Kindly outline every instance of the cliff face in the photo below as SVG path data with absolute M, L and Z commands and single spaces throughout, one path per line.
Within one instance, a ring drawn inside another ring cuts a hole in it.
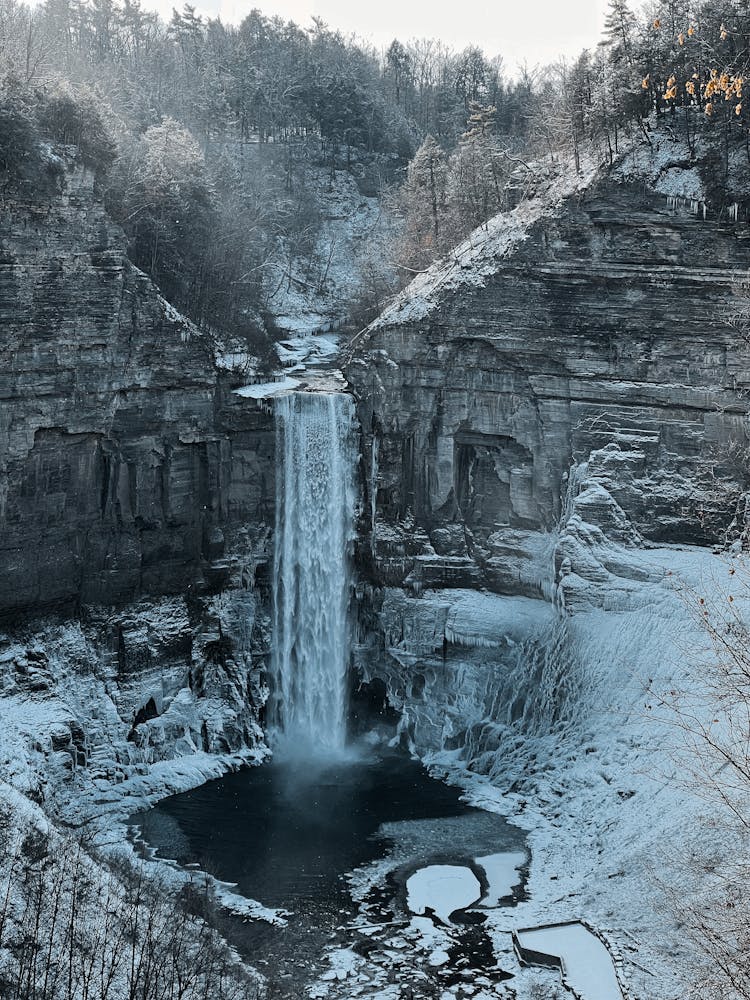
M 220 582 L 227 577 L 226 540 L 239 526 L 267 521 L 272 472 L 270 422 L 223 392 L 204 342 L 125 256 L 123 235 L 111 224 L 93 193 L 93 176 L 77 168 L 67 172 L 63 192 L 44 205 L 5 200 L 0 218 L 0 314 L 3 336 L 0 376 L 0 609 L 4 612 L 91 603 L 120 603 L 142 594 L 160 594 Z
M 696 218 L 688 201 L 671 199 L 645 186 L 609 176 L 570 196 L 550 212 L 521 209 L 494 223 L 496 235 L 478 233 L 449 260 L 417 279 L 396 304 L 357 340 L 347 374 L 357 392 L 371 471 L 369 488 L 375 511 L 372 550 L 376 580 L 395 584 L 407 579 L 419 586 L 483 585 L 502 593 L 532 594 L 541 592 L 540 539 L 558 525 L 567 502 L 616 542 L 650 541 L 707 544 L 722 541 L 744 483 L 738 452 L 744 450 L 750 361 L 743 336 L 727 320 L 746 261 L 746 228 Z M 568 481 L 573 466 L 580 467 L 573 484 Z M 557 571 L 567 554 L 558 550 Z
M 43 203 L 6 198 L 0 210 L 0 318 L 3 326 L 0 385 L 0 711 L 5 721 L 0 743 L 0 770 L 39 799 L 94 781 L 105 788 L 125 781 L 157 761 L 190 755 L 245 753 L 263 740 L 258 720 L 265 696 L 261 672 L 268 645 L 267 591 L 263 575 L 273 517 L 273 418 L 231 393 L 198 332 L 163 299 L 151 282 L 126 259 L 124 235 L 107 218 L 88 172 L 68 165 L 60 192 Z M 183 787 L 222 770 L 215 762 L 182 774 Z

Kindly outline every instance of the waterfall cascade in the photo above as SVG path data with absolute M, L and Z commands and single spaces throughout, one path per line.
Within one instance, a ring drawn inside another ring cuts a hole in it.
M 355 479 L 354 472 L 357 456 L 353 400 L 346 394 L 296 392 L 279 397 L 276 402 L 277 494 L 274 578 L 274 646 L 272 666 L 273 689 L 269 706 L 269 722 L 291 747 L 337 749 L 344 745 L 346 733 L 346 677 L 349 655 L 348 609 L 351 577 L 350 551 L 354 536 Z

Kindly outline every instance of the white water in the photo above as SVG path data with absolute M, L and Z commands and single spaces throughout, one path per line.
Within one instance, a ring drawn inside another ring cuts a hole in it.
M 277 491 L 274 596 L 273 690 L 269 706 L 269 720 L 290 750 L 337 749 L 344 747 L 346 732 L 346 678 L 349 655 L 348 607 L 351 581 L 350 550 L 354 535 L 355 467 L 357 458 L 353 400 L 345 394 L 296 392 L 281 396 L 276 402 Z

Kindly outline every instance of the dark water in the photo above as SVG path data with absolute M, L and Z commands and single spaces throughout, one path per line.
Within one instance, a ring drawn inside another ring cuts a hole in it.
M 272 981 L 271 997 L 302 996 L 301 986 L 323 967 L 322 948 L 328 943 L 348 944 L 346 925 L 358 909 L 351 899 L 346 875 L 365 863 L 392 855 L 391 892 L 398 894 L 398 871 L 404 874 L 435 860 L 464 860 L 483 852 L 520 849 L 524 836 L 501 818 L 461 803 L 458 791 L 430 777 L 420 764 L 399 751 L 369 752 L 348 760 L 279 760 L 228 776 L 167 800 L 134 819 L 146 841 L 161 857 L 198 866 L 221 880 L 238 884 L 238 892 L 269 907 L 289 909 L 288 927 L 278 928 L 256 921 L 235 932 L 235 942 Z

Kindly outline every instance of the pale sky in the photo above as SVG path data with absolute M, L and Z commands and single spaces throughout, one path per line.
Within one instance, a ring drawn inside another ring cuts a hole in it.
M 350 0 L 192 0 L 199 13 L 214 17 L 218 15 L 225 23 L 239 23 L 254 6 L 267 15 L 279 15 L 307 28 L 313 15 L 319 16 L 333 28 L 356 33 L 379 47 L 386 47 L 395 36 L 403 40 L 432 37 L 441 39 L 457 50 L 472 43 L 480 46 L 488 56 L 502 54 L 511 74 L 524 59 L 531 66 L 550 62 L 563 55 L 573 58 L 585 47 L 592 48 L 600 40 L 607 0 L 475 0 L 366 0 L 358 3 Z M 183 0 L 144 0 L 144 6 L 157 10 L 166 20 L 174 7 L 181 8 Z

